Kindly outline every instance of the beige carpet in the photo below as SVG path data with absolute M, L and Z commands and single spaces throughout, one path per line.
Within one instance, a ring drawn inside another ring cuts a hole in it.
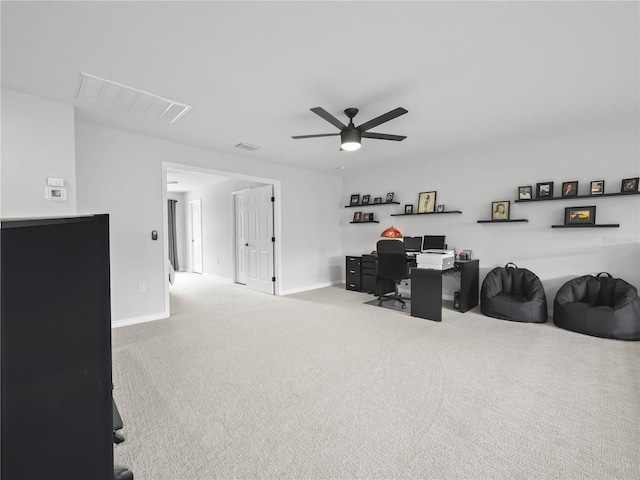
M 130 467 L 137 480 L 258 479 L 288 478 L 299 479 L 640 479 L 640 342 L 626 342 L 596 338 L 558 329 L 552 324 L 521 324 L 483 317 L 477 309 L 463 314 L 445 307 L 441 323 L 414 318 L 405 313 L 363 304 L 372 297 L 336 286 L 279 298 L 248 291 L 243 286 L 226 284 L 198 275 L 179 273 L 172 289 L 172 318 L 113 330 L 114 395 L 125 424 L 125 443 L 115 446 L 116 465 Z

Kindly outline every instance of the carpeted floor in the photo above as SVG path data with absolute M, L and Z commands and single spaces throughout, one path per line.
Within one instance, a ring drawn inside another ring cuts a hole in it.
M 113 330 L 114 395 L 125 424 L 126 442 L 115 446 L 116 465 L 130 467 L 137 480 L 256 479 L 636 479 L 640 478 L 640 342 L 626 342 L 596 338 L 559 329 L 550 321 L 546 324 L 522 324 L 483 317 L 477 309 L 461 314 L 444 305 L 442 323 L 414 318 L 407 313 L 363 304 L 373 297 L 337 286 L 281 297 L 247 291 L 243 286 L 222 283 L 205 276 L 179 273 L 172 289 L 172 316 L 168 319 Z

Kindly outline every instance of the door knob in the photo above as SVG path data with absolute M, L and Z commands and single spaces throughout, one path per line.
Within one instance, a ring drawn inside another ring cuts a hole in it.
M 249 244 L 247 243 L 245 243 L 245 246 L 249 246 Z

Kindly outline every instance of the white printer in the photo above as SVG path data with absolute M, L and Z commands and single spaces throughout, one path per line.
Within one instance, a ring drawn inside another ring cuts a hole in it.
M 428 249 L 417 255 L 416 254 L 417 268 L 444 270 L 454 267 L 455 255 L 454 250 L 438 249 Z

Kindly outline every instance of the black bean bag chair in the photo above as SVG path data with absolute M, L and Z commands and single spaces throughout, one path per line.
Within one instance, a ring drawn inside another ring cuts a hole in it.
M 557 327 L 593 336 L 613 339 L 630 340 L 640 340 L 640 298 L 635 287 L 621 279 L 614 279 L 609 273 L 603 272 L 595 276 L 587 275 L 572 279 L 564 284 L 558 291 L 554 300 L 553 321 Z
M 504 267 L 496 267 L 487 274 L 483 282 L 481 290 L 481 310 L 484 315 L 500 319 L 522 322 L 541 323 L 546 322 L 548 317 L 546 295 L 541 281 L 534 273 L 527 269 L 517 267 L 514 263 L 509 263 Z

